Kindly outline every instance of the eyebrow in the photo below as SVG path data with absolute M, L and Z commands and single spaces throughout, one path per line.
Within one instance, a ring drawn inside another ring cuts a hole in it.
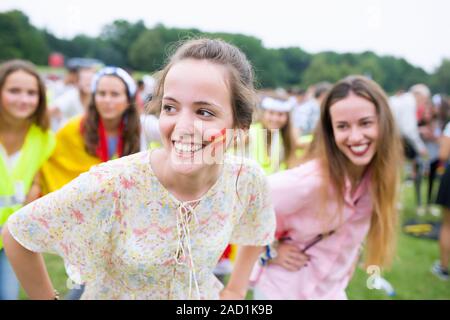
M 210 102 L 199 100 L 201 101 L 196 101 L 192 104 L 197 105 L 202 105 L 211 106 L 216 108 L 221 109 L 219 105 Z M 172 101 L 176 103 L 179 103 L 176 99 L 168 96 L 167 97 L 163 97 L 163 100 L 167 100 Z
M 360 121 L 371 120 L 377 117 L 375 116 L 368 116 L 358 119 L 358 123 Z M 345 121 L 341 120 L 342 121 L 336 121 L 337 124 L 347 123 L 349 121 Z
M 370 120 L 371 120 L 375 118 L 377 117 L 375 116 L 369 116 L 359 119 L 359 121 Z

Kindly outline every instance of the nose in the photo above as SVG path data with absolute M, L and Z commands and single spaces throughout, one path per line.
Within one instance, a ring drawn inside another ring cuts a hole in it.
M 20 103 L 24 104 L 28 104 L 34 101 L 35 97 L 33 95 L 29 94 L 26 92 L 22 92 L 19 97 L 19 99 Z
M 192 137 L 196 131 L 201 133 L 201 121 L 195 119 L 194 114 L 188 110 L 183 110 L 178 116 L 176 120 L 175 129 L 175 131 L 182 139 L 185 135 L 186 139 Z
M 351 128 L 351 131 L 349 137 L 349 142 L 354 143 L 358 142 L 362 140 L 364 136 L 361 130 L 361 129 L 356 126 L 355 126 Z
M 105 95 L 100 95 L 96 96 L 96 100 L 97 98 L 99 102 L 100 101 L 104 103 L 109 104 L 112 102 L 112 96 L 109 94 L 103 94 Z

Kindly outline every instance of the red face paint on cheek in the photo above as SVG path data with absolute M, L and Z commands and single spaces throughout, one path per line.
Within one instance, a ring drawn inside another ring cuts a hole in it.
M 209 140 L 212 147 L 212 156 L 215 156 L 216 149 L 219 145 L 221 143 L 224 145 L 226 141 L 226 128 L 223 128 L 218 134 L 214 135 L 211 136 Z
M 226 140 L 226 128 L 225 128 L 221 130 L 219 134 L 216 135 L 212 135 L 209 140 L 210 142 L 215 144 L 216 143 Z

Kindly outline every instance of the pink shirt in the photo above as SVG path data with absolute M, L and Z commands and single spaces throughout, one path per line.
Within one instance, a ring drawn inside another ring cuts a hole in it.
M 366 174 L 352 197 L 350 181 L 346 179 L 345 190 L 345 198 L 341 214 L 337 214 L 338 208 L 337 203 L 330 202 L 323 206 L 325 213 L 321 215 L 327 220 L 317 218 L 321 205 L 320 187 L 322 179 L 318 161 L 310 161 L 298 167 L 269 176 L 269 185 L 277 217 L 277 233 L 284 233 L 292 239 L 291 243 L 296 244 L 301 249 L 318 235 L 335 229 L 335 233 L 319 242 L 306 252 L 311 258 L 307 266 L 295 272 L 291 272 L 279 266 L 271 264 L 265 267 L 255 266 L 252 277 L 256 284 L 257 289 L 268 299 L 347 299 L 345 291 L 354 270 L 354 264 L 359 255 L 359 249 L 369 230 L 372 210 L 372 203 L 369 190 L 370 182 L 370 176 Z M 335 192 L 331 186 L 329 192 Z

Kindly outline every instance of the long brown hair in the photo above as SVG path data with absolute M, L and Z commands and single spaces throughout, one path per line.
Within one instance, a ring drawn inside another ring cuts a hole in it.
M 13 73 L 20 70 L 25 72 L 31 75 L 36 78 L 38 85 L 38 91 L 39 97 L 38 106 L 35 112 L 31 116 L 31 121 L 41 128 L 41 129 L 46 130 L 49 128 L 49 117 L 47 111 L 46 90 L 45 85 L 38 73 L 35 65 L 28 61 L 15 59 L 17 60 L 13 60 L 7 61 L 0 65 L 0 94 L 2 91 L 5 83 L 8 76 Z M 0 100 L 0 108 L 2 107 Z
M 134 102 L 134 97 L 130 97 L 129 90 L 126 89 L 126 92 L 129 105 L 122 115 L 122 118 L 124 122 L 124 128 L 122 133 L 123 145 L 123 153 L 121 156 L 129 155 L 140 151 L 140 120 L 138 112 Z M 96 150 L 99 143 L 98 126 L 100 116 L 95 103 L 95 91 L 91 97 L 87 112 L 82 123 L 82 133 L 87 152 L 92 155 L 97 157 Z M 127 88 L 127 84 L 119 77 L 109 73 L 108 76 L 114 76 L 121 80 L 125 84 L 125 88 Z
M 316 128 L 314 139 L 303 160 L 319 159 L 324 177 L 322 192 L 326 199 L 330 197 L 327 193 L 329 185 L 335 186 L 337 192 L 335 200 L 342 209 L 344 194 L 344 184 L 348 160 L 344 154 L 339 150 L 335 142 L 331 118 L 330 109 L 336 102 L 345 98 L 351 93 L 367 100 L 374 104 L 378 115 L 379 135 L 375 154 L 367 169 L 371 172 L 370 190 L 373 204 L 373 211 L 366 246 L 366 265 L 388 266 L 392 261 L 395 247 L 398 221 L 398 216 L 396 206 L 400 180 L 400 174 L 403 157 L 401 140 L 385 94 L 381 87 L 370 79 L 360 76 L 350 76 L 335 84 L 322 102 L 320 120 Z

